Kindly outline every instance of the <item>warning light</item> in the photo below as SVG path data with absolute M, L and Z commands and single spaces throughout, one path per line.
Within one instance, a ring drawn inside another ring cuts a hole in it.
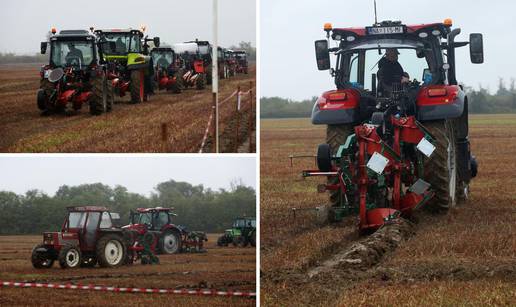
M 451 18 L 446 18 L 443 23 L 445 26 L 450 27 L 451 27 L 453 23 Z
M 51 33 L 54 34 L 56 34 L 57 31 L 55 27 L 52 27 L 51 29 Z
M 331 31 L 332 29 L 332 24 L 330 23 L 325 23 L 324 26 L 324 30 L 327 31 Z
M 145 32 L 146 28 L 146 26 L 142 24 L 140 27 L 142 32 Z

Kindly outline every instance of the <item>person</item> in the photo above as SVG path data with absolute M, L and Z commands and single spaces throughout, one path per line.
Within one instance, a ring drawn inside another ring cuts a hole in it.
M 379 61 L 378 66 L 378 74 L 379 84 L 382 90 L 390 92 L 393 84 L 406 83 L 409 81 L 409 77 L 408 73 L 404 72 L 403 68 L 398 60 L 399 51 L 395 48 L 387 48 L 386 51 L 385 56 Z
M 125 43 L 122 40 L 119 36 L 115 42 L 116 50 L 117 53 L 125 53 L 127 48 Z
M 74 43 L 69 43 L 68 46 L 69 51 L 65 57 L 67 64 L 75 64 L 79 65 L 84 63 L 84 61 L 82 51 L 75 47 Z

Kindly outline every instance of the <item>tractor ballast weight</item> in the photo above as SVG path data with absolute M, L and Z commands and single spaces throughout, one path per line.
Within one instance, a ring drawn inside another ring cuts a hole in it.
M 41 53 L 45 54 L 49 43 L 50 47 L 49 63 L 41 67 L 40 74 L 40 88 L 37 93 L 37 105 L 43 114 L 47 114 L 71 110 L 78 111 L 85 104 L 89 105 L 90 114 L 97 115 L 112 110 L 113 100 L 113 92 L 111 84 L 107 79 L 106 67 L 102 60 L 102 46 L 97 42 L 95 37 L 85 30 L 61 30 L 58 35 L 53 28 L 48 42 L 41 42 Z
M 254 247 L 256 244 L 256 222 L 255 218 L 249 218 L 243 217 L 236 219 L 233 223 L 232 228 L 226 229 L 223 235 L 218 238 L 217 245 L 222 247 L 231 244 L 234 246 L 245 247 L 249 245 Z
M 152 79 L 154 75 L 154 67 L 152 59 L 149 55 L 149 46 L 148 42 L 153 42 L 155 47 L 159 47 L 160 43 L 159 37 L 149 38 L 145 36 L 143 30 L 130 29 L 97 29 L 93 31 L 101 43 L 105 46 L 103 49 L 103 60 L 107 63 L 108 77 L 111 81 L 117 95 L 123 98 L 129 91 L 132 103 L 139 103 L 148 100 L 148 96 L 153 93 Z
M 469 149 L 468 126 L 468 100 L 462 86 L 458 85 L 455 75 L 455 48 L 470 45 L 470 56 L 473 63 L 483 63 L 482 34 L 470 34 L 470 42 L 456 42 L 455 37 L 460 33 L 460 29 L 451 29 L 452 21 L 448 19 L 441 23 L 414 25 L 405 25 L 398 21 L 384 21 L 364 28 L 333 28 L 331 24 L 325 24 L 326 40 L 315 41 L 317 65 L 319 70 L 330 70 L 330 52 L 336 55 L 336 67 L 330 71 L 337 88 L 323 93 L 314 105 L 312 113 L 312 124 L 327 124 L 327 142 L 318 148 L 318 170 L 303 171 L 303 176 L 324 176 L 328 178 L 327 184 L 320 186 L 319 191 L 329 191 L 331 204 L 330 219 L 339 220 L 348 214 L 358 214 L 360 218 L 360 230 L 366 232 L 377 229 L 387 222 L 394 220 L 399 216 L 409 216 L 412 211 L 428 203 L 428 207 L 437 210 L 445 210 L 455 205 L 457 197 L 463 199 L 467 197 L 469 182 L 476 174 L 477 165 Z M 412 52 L 424 63 L 421 81 L 408 79 L 409 75 L 405 70 L 398 81 L 388 84 L 381 66 L 393 59 L 382 56 L 382 52 L 388 50 L 392 54 L 399 54 L 399 50 L 408 54 Z M 336 47 L 329 48 L 330 37 L 336 42 Z M 367 76 L 378 65 L 378 72 Z

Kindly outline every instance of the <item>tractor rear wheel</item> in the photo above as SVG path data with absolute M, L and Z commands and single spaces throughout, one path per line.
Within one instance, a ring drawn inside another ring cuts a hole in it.
M 34 247 L 32 251 L 31 257 L 31 261 L 34 268 L 38 269 L 45 268 L 49 268 L 53 266 L 54 260 L 50 255 L 48 252 L 38 252 L 37 250 L 41 248 L 45 248 L 45 244 L 39 244 Z
M 166 231 L 161 237 L 159 243 L 159 247 L 161 252 L 165 254 L 174 254 L 178 253 L 181 249 L 181 239 L 180 235 L 176 232 L 172 231 Z
M 256 245 L 256 232 L 253 232 L 249 239 L 249 242 L 251 246 L 255 247 Z
M 223 236 L 219 237 L 217 241 L 217 246 L 222 247 L 226 246 L 229 244 L 226 242 L 226 238 L 224 234 Z
M 121 236 L 114 234 L 107 234 L 102 236 L 97 243 L 96 250 L 96 257 L 101 267 L 117 267 L 122 265 L 126 257 L 126 246 Z
M 89 110 L 91 115 L 99 115 L 106 111 L 107 108 L 108 98 L 107 80 L 105 76 L 103 77 L 99 77 L 95 78 L 91 81 L 92 83 L 92 96 L 89 102 Z
M 199 75 L 196 80 L 196 89 L 199 90 L 203 90 L 205 88 L 206 82 L 206 74 L 203 73 Z
M 210 64 L 205 70 L 205 78 L 206 84 L 211 85 L 212 83 L 212 69 Z
M 181 93 L 184 88 L 184 81 L 183 77 L 184 75 L 184 71 L 181 69 L 180 69 L 175 73 L 174 78 L 175 76 L 175 82 L 171 89 L 173 93 L 177 93 L 175 94 Z
M 331 157 L 338 151 L 339 146 L 344 144 L 349 135 L 354 133 L 354 124 L 341 124 L 339 125 L 328 125 L 327 128 L 326 138 L 326 142 L 330 147 Z M 329 190 L 330 198 L 330 203 L 332 207 L 340 206 L 341 200 L 341 192 L 337 190 Z M 328 177 L 328 184 L 338 184 L 338 178 L 334 177 Z
M 431 157 L 424 162 L 424 180 L 430 183 L 433 191 L 435 191 L 435 195 L 428 205 L 429 208 L 436 211 L 443 210 L 447 210 L 455 206 L 456 202 L 457 184 L 457 165 L 456 156 L 455 137 L 453 129 L 453 125 L 451 120 L 437 120 L 423 123 L 424 127 L 435 137 L 435 149 Z
M 82 262 L 82 258 L 80 249 L 77 246 L 73 245 L 66 245 L 61 248 L 61 249 L 58 256 L 59 264 L 63 269 L 68 268 L 76 268 L 80 266 Z
M 131 73 L 130 91 L 131 97 L 131 102 L 134 103 L 140 103 L 144 101 L 145 92 L 144 79 L 144 71 L 142 70 L 132 70 Z

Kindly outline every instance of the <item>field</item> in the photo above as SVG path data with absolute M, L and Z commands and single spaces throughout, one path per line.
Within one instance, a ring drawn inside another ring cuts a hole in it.
M 207 288 L 255 292 L 256 280 L 255 248 L 218 248 L 215 243 L 218 235 L 208 234 L 207 253 L 195 254 L 160 255 L 160 265 L 144 266 L 140 264 L 112 269 L 95 268 L 61 269 L 57 263 L 50 269 L 37 270 L 32 267 L 30 260 L 31 249 L 36 244 L 41 242 L 41 236 L 0 236 L 0 280 L 9 281 L 75 283 L 127 287 L 140 287 L 177 289 L 186 288 Z M 238 297 L 188 296 L 169 294 L 149 294 L 98 292 L 81 290 L 0 288 L 0 306 L 48 305 L 50 299 L 53 305 L 66 306 L 104 306 L 108 305 L 127 306 L 203 305 L 218 306 L 255 306 L 255 299 Z
M 2 116 L 0 120 L 0 152 L 199 152 L 212 107 L 212 96 L 210 86 L 202 91 L 188 89 L 179 94 L 160 92 L 150 98 L 151 101 L 136 105 L 129 104 L 129 97 L 115 98 L 114 110 L 110 113 L 97 116 L 91 116 L 86 105 L 75 115 L 62 115 L 41 116 L 36 104 L 36 92 L 39 87 L 39 66 L 28 65 L 0 65 L 0 112 Z M 235 143 L 236 118 L 235 120 L 236 97 L 219 106 L 220 118 L 221 152 L 250 151 L 247 134 L 251 125 L 253 137 L 255 112 L 254 92 L 253 88 L 253 106 L 251 110 L 249 95 L 243 96 L 242 109 L 240 116 L 238 147 Z M 242 91 L 247 91 L 250 87 L 250 82 L 255 85 L 255 69 L 253 65 L 248 75 L 240 74 L 229 79 L 223 80 L 219 83 L 219 102 L 232 94 L 240 84 Z M 203 152 L 213 151 L 213 140 L 209 137 Z M 167 133 L 162 135 L 162 124 L 167 124 Z M 252 140 L 252 152 L 256 141 Z
M 515 173 L 516 157 L 516 115 L 484 115 L 470 117 L 470 136 L 473 152 L 479 161 L 479 173 L 471 185 L 472 193 L 471 198 L 446 214 L 437 215 L 421 212 L 416 216 L 417 222 L 406 225 L 394 235 L 396 239 L 374 249 L 355 262 L 341 256 L 352 248 L 358 254 L 374 240 L 380 240 L 382 235 L 361 239 L 356 232 L 356 219 L 350 218 L 337 225 L 321 224 L 317 211 L 311 210 L 292 212 L 291 208 L 313 208 L 327 203 L 327 194 L 317 194 L 317 184 L 323 182 L 324 178 L 301 179 L 299 170 L 316 167 L 313 158 L 294 160 L 292 168 L 288 156 L 292 154 L 314 155 L 317 144 L 324 142 L 325 127 L 311 125 L 308 119 L 261 120 L 261 303 L 266 306 L 334 306 L 505 306 L 516 305 L 516 181 Z

